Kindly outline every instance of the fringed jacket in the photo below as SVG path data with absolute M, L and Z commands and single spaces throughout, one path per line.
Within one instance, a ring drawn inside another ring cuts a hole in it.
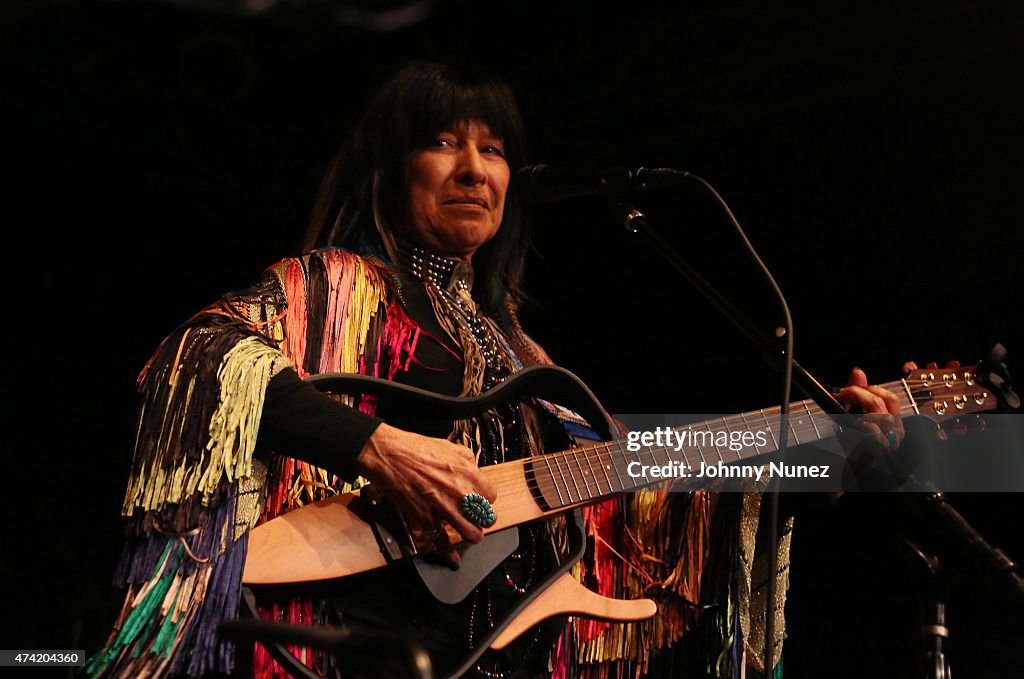
M 427 346 L 453 346 L 463 373 L 461 394 L 480 388 L 479 375 L 472 376 L 475 346 L 440 316 L 438 304 L 421 302 L 430 287 L 375 259 L 342 250 L 322 250 L 271 266 L 255 287 L 229 294 L 189 320 L 167 337 L 138 377 L 142 398 L 132 469 L 122 512 L 130 521 L 133 537 L 127 542 L 114 583 L 127 589 L 123 607 L 107 643 L 85 666 L 90 675 L 199 675 L 235 671 L 236 653 L 232 644 L 218 639 L 216 626 L 237 615 L 249 528 L 300 506 L 352 488 L 350 460 L 339 459 L 334 469 L 315 466 L 301 450 L 261 457 L 258 442 L 268 386 L 283 370 L 302 376 L 335 371 L 407 380 L 432 368 L 423 358 Z M 714 676 L 739 676 L 746 651 L 763 647 L 763 624 L 750 614 L 763 606 L 764 575 L 753 565 L 760 496 L 642 491 L 584 508 L 589 549 L 573 574 L 601 594 L 619 598 L 656 597 L 660 612 L 652 620 L 621 625 L 579 619 L 568 625 L 547 652 L 552 676 L 637 676 L 662 666 L 651 659 L 677 652 L 689 654 L 684 664 Z M 532 363 L 550 362 L 545 353 L 520 330 L 511 310 L 503 319 L 486 319 L 512 372 Z M 586 424 L 564 408 L 543 404 L 548 413 L 575 436 L 586 436 Z M 449 436 L 474 448 L 480 443 L 472 422 L 457 424 Z M 313 617 L 301 605 L 263 611 L 281 620 Z M 280 669 L 257 648 L 253 666 L 257 674 L 276 673 Z M 372 416 L 376 403 L 365 398 L 349 405 Z M 759 652 L 746 652 L 749 671 L 760 669 Z M 364 419 L 363 430 L 353 435 L 359 445 L 373 429 Z M 542 453 L 543 442 L 531 441 L 532 453 Z M 779 544 L 786 565 L 788 536 Z M 785 569 L 778 590 L 785 595 Z M 685 634 L 697 643 L 679 644 Z M 780 617 L 777 660 L 783 631 Z

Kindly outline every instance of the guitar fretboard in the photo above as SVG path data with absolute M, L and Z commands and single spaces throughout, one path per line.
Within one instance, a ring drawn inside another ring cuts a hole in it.
M 710 466 L 727 465 L 754 460 L 779 451 L 780 446 L 781 406 L 707 420 L 676 428 L 663 427 L 642 440 L 625 439 L 592 445 L 532 458 L 532 476 L 540 494 L 550 510 L 590 502 L 617 493 L 633 491 L 666 479 L 650 474 L 651 467 L 697 470 Z M 791 403 L 786 425 L 788 447 L 810 443 L 836 435 L 836 422 L 810 399 Z M 880 385 L 898 395 L 902 412 L 913 415 L 917 410 L 914 397 L 905 380 Z

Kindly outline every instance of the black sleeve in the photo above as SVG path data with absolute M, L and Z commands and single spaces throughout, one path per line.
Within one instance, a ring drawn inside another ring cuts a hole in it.
M 287 369 L 272 378 L 267 387 L 257 444 L 260 449 L 269 449 L 331 471 L 348 480 L 355 479 L 355 461 L 367 441 L 382 421 L 336 401 L 300 379 L 295 370 Z

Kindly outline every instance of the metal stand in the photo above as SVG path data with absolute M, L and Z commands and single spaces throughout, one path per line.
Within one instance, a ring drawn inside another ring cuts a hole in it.
M 642 168 L 633 176 L 629 191 L 637 193 L 647 190 L 645 178 L 654 175 L 676 181 L 691 180 L 700 184 L 713 196 L 728 217 L 777 296 L 786 325 L 775 329 L 774 337 L 764 333 L 703 277 L 655 231 L 649 227 L 645 215 L 626 199 L 629 194 L 623 190 L 621 199 L 615 202 L 627 230 L 638 234 L 674 269 L 680 274 L 732 323 L 745 336 L 761 350 L 762 357 L 783 376 L 780 437 L 778 451 L 780 458 L 784 458 L 787 446 L 787 423 L 791 383 L 795 381 L 802 391 L 827 414 L 845 418 L 847 411 L 831 392 L 794 360 L 792 321 L 785 298 L 767 268 L 756 253 L 725 201 L 708 182 L 690 173 L 664 169 L 652 170 Z M 777 569 L 776 556 L 777 549 L 779 492 L 777 478 L 772 478 L 766 496 L 769 523 L 768 572 L 775 573 Z M 766 607 L 764 665 L 768 673 L 774 665 L 775 630 L 774 625 L 774 603 L 776 595 L 776 578 L 769 576 L 766 588 Z M 845 423 L 852 429 L 860 428 L 854 420 L 848 418 Z
M 927 552 L 919 545 L 904 536 L 902 542 L 917 565 L 922 566 L 925 580 L 919 603 L 920 616 L 921 652 L 915 673 L 916 679 L 951 679 L 952 675 L 950 665 L 945 656 L 945 644 L 949 636 L 949 630 L 946 624 L 946 583 L 939 557 L 935 554 Z

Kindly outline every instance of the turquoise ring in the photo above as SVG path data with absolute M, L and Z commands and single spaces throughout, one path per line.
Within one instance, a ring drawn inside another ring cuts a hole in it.
M 886 438 L 890 448 L 896 448 L 898 444 L 898 436 L 894 430 L 890 430 L 886 432 Z
M 461 500 L 460 505 L 460 509 L 463 515 L 472 523 L 485 528 L 494 524 L 495 520 L 495 514 L 492 506 L 487 500 L 477 493 L 468 493 Z

